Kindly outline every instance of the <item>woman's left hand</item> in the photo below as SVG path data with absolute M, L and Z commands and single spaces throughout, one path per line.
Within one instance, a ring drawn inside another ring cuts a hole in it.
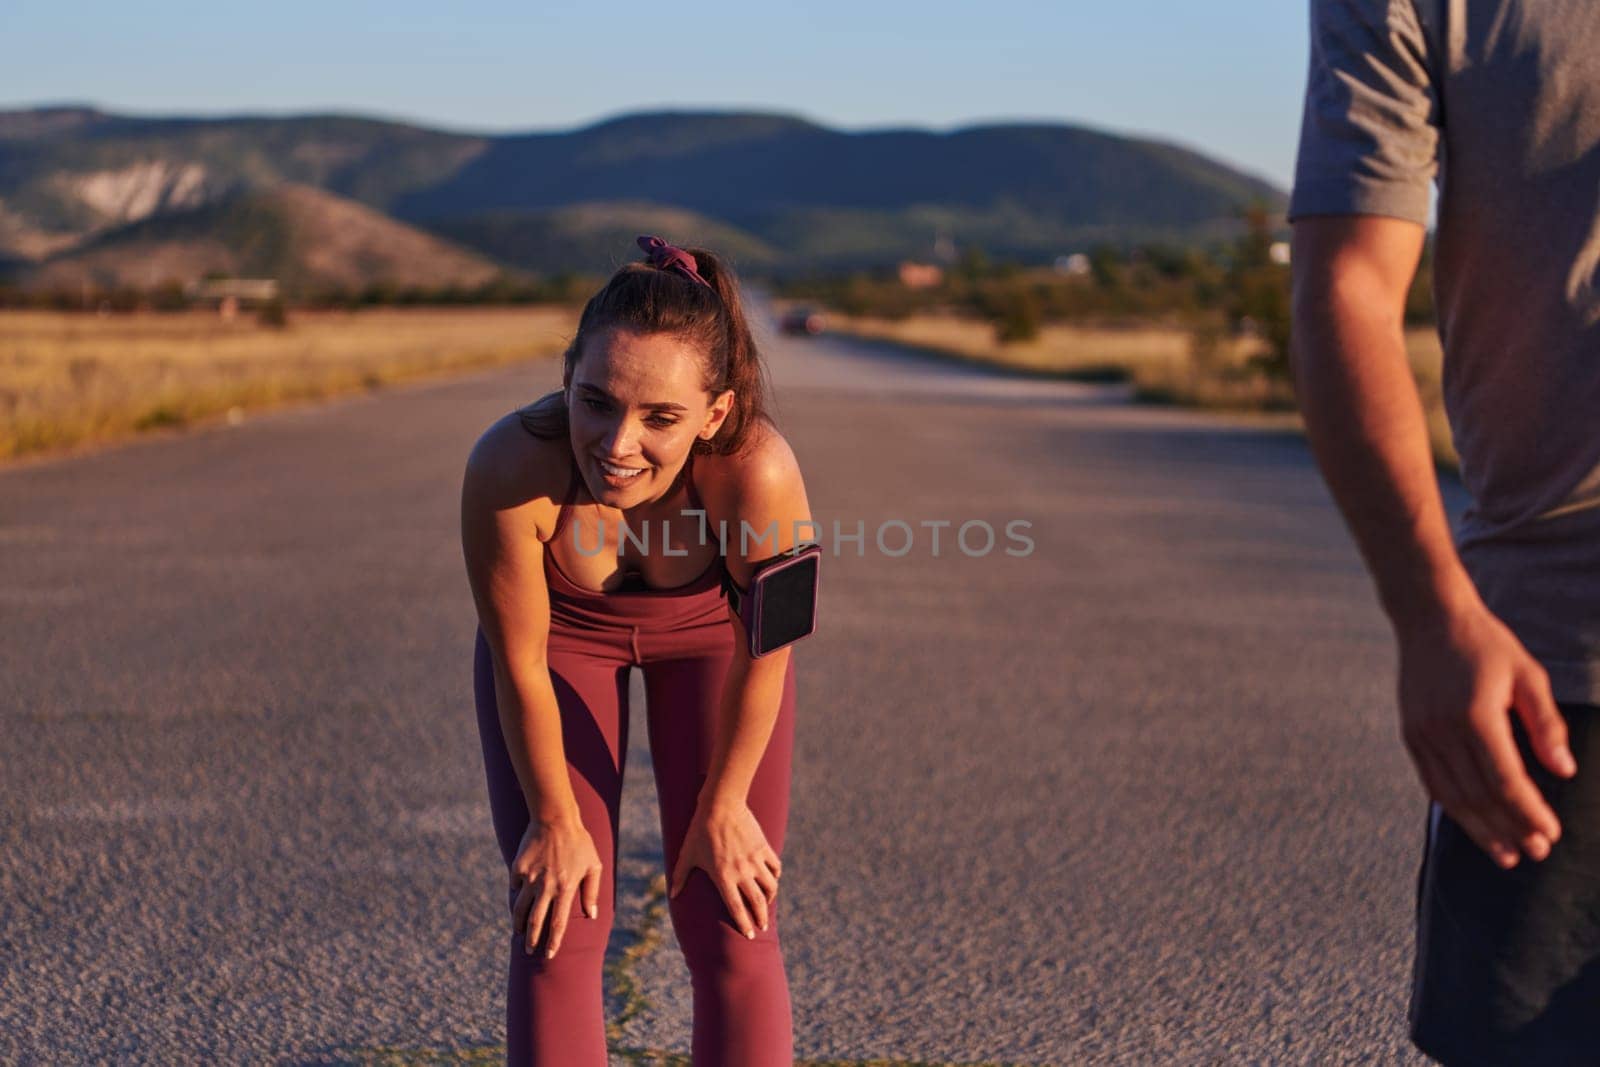
M 768 928 L 770 904 L 775 900 L 782 865 L 747 803 L 708 806 L 705 802 L 698 804 L 680 851 L 673 875 L 669 896 L 676 897 L 696 866 L 706 872 L 721 895 L 736 926 L 748 938 L 754 938 L 757 924 L 763 931 Z

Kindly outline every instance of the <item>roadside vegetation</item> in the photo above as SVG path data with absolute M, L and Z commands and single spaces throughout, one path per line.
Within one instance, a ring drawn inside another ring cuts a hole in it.
M 576 307 L 599 279 L 572 274 L 503 276 L 475 286 L 326 288 L 243 308 L 231 319 L 197 307 L 195 293 L 172 281 L 146 288 L 51 290 L 0 287 L 0 460 L 224 416 L 235 420 L 251 409 L 367 388 L 416 376 L 498 364 L 556 352 L 575 326 Z M 1231 411 L 1292 414 L 1295 405 L 1288 370 L 1290 316 L 1287 254 L 1265 209 L 1249 213 L 1240 238 L 1208 246 L 1099 244 L 1042 268 L 995 261 L 970 246 L 947 268 L 924 267 L 911 279 L 894 270 L 791 278 L 777 284 L 780 308 L 804 303 L 827 308 L 831 330 L 1045 376 L 1128 382 L 1139 400 Z M 1432 325 L 1431 268 L 1426 258 L 1407 303 L 1408 345 L 1440 464 L 1453 467 L 1455 456 L 1441 406 L 1439 344 Z
M 213 311 L 120 314 L 29 310 L 0 311 L 0 460 L 119 439 L 150 429 L 180 426 L 218 417 L 238 421 L 246 412 L 290 402 L 366 390 L 417 377 L 492 366 L 557 354 L 575 330 L 577 312 L 566 306 L 475 308 L 385 308 L 355 312 L 268 306 L 226 320 Z
M 548 276 L 502 275 L 479 285 L 405 286 L 390 282 L 376 282 L 359 286 L 317 286 L 293 292 L 293 306 L 306 310 L 352 310 L 387 307 L 490 307 L 547 305 L 579 305 L 604 279 L 568 272 Z M 171 279 L 146 287 L 124 286 L 102 287 L 27 287 L 0 281 L 0 309 L 25 310 L 90 311 L 100 313 L 181 312 L 195 309 L 195 302 L 181 282 Z M 225 280 L 226 274 L 208 274 L 203 281 Z
M 785 305 L 808 304 L 827 308 L 829 329 L 1036 374 L 1096 381 L 1127 381 L 1141 400 L 1240 412 L 1292 412 L 1296 408 L 1289 373 L 1290 316 L 1288 250 L 1275 234 L 1267 211 L 1254 210 L 1238 240 L 1209 247 L 1098 245 L 1042 268 L 990 262 L 980 250 L 968 249 L 949 267 L 911 287 L 895 271 L 797 278 L 778 287 Z M 1444 417 L 1439 382 L 1442 356 L 1433 323 L 1431 264 L 1426 258 L 1407 301 L 1408 348 L 1428 417 L 1437 461 L 1452 468 L 1456 459 Z

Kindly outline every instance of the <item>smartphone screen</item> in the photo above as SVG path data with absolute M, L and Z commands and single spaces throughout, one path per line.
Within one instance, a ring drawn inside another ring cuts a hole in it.
M 819 555 L 814 553 L 802 557 L 797 561 L 762 576 L 762 597 L 758 655 L 764 655 L 811 633 L 814 627 L 815 601 L 819 567 Z

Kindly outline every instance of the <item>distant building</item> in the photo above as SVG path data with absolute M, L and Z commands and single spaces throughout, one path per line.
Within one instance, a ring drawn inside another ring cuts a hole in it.
M 935 264 L 928 264 L 905 261 L 899 264 L 898 274 L 901 284 L 908 289 L 920 289 L 935 288 L 943 283 L 945 274 L 943 268 Z
M 223 319 L 232 320 L 242 305 L 263 305 L 279 299 L 280 287 L 276 279 L 208 279 L 187 284 L 184 289 L 185 295 L 192 303 L 215 307 Z
M 1054 269 L 1057 274 L 1074 277 L 1087 275 L 1091 269 L 1090 259 L 1086 254 L 1080 253 L 1058 256 L 1054 262 Z

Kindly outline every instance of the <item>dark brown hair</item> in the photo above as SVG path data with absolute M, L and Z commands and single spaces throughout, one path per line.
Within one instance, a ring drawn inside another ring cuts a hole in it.
M 667 334 L 687 341 L 702 355 L 702 387 L 713 396 L 731 388 L 735 395 L 732 411 L 710 441 L 696 439 L 692 449 L 699 453 L 735 454 L 748 442 L 753 427 L 764 421 L 771 422 L 769 391 L 766 373 L 743 311 L 738 282 L 729 266 L 705 249 L 689 248 L 705 286 L 681 273 L 637 262 L 624 265 L 584 306 L 576 335 L 564 353 L 563 390 L 550 393 L 517 411 L 523 426 L 537 438 L 566 439 L 570 428 L 565 393 L 585 344 L 607 329 L 620 328 L 641 334 Z

